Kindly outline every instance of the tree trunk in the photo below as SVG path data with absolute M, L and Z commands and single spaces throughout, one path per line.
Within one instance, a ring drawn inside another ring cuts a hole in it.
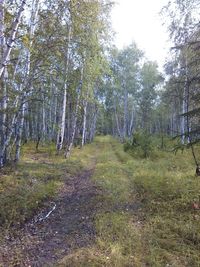
M 5 0 L 0 0 L 0 58 L 2 58 L 4 49 L 4 14 Z
M 12 135 L 14 131 L 14 127 L 18 117 L 19 113 L 20 112 L 15 112 L 12 118 L 11 122 L 7 131 L 7 133 L 4 139 L 4 141 L 1 145 L 0 152 L 0 168 L 2 168 L 6 162 L 7 160 L 6 150 L 10 143 Z M 17 97 L 13 105 L 14 108 L 17 108 L 18 104 L 19 97 Z
M 128 92 L 126 88 L 124 88 L 124 119 L 123 134 L 123 139 L 125 139 L 127 135 L 127 130 L 128 114 Z
M 42 142 L 45 142 L 46 136 L 46 113 L 45 104 L 45 100 L 44 98 L 42 105 Z
M 20 154 L 21 148 L 22 137 L 24 122 L 25 111 L 26 107 L 27 93 L 22 91 L 25 89 L 29 82 L 29 81 L 31 62 L 31 51 L 29 47 L 26 52 L 26 64 L 25 69 L 24 80 L 22 84 L 19 86 L 21 87 L 20 91 L 22 92 L 21 103 L 20 102 L 21 108 L 21 114 L 17 129 L 16 141 L 15 162 L 19 161 Z M 38 13 L 39 7 L 39 0 L 38 0 L 32 3 L 32 9 L 31 16 L 29 24 L 30 48 L 32 45 L 32 40 L 34 35 L 35 29 L 36 24 L 35 24 Z M 23 10 L 24 12 L 24 7 L 26 3 L 26 1 L 22 1 L 21 7 L 19 11 L 18 16 L 16 20 L 16 24 L 13 28 L 17 29 L 22 15 Z M 13 39 L 14 39 L 16 34 L 16 29 L 14 35 Z M 28 87 L 31 87 L 30 83 Z
M 22 105 L 20 114 L 20 118 L 19 123 L 17 129 L 18 127 L 16 138 L 16 147 L 15 158 L 15 162 L 18 162 L 20 157 L 21 145 L 22 139 L 22 135 L 24 123 L 25 108 L 26 106 L 24 102 L 24 99 L 22 99 Z
M 117 128 L 118 136 L 120 137 L 120 141 L 123 141 L 123 136 L 122 136 L 119 124 L 119 122 L 117 114 L 116 105 L 116 101 L 114 101 L 114 111 L 116 124 Z
M 185 116 L 182 116 L 181 119 L 181 123 L 180 127 L 181 131 L 181 143 L 184 144 L 185 144 L 185 132 L 186 128 L 185 125 L 186 127 L 185 122 Z M 182 107 L 182 114 L 185 114 L 187 112 L 186 109 L 187 105 L 186 104 L 186 89 L 185 87 L 183 92 Z
M 65 158 L 68 158 L 70 156 L 71 150 L 73 146 L 76 130 L 77 125 L 78 113 L 78 109 L 80 101 L 80 97 L 82 88 L 83 78 L 83 67 L 81 70 L 81 77 L 78 88 L 77 93 L 77 98 L 75 110 L 73 121 L 72 127 L 71 136 L 69 144 L 66 149 L 65 154 Z
M 130 123 L 128 136 L 130 137 L 132 135 L 134 127 L 134 108 L 132 108 L 131 120 Z
M 82 136 L 81 147 L 83 147 L 85 143 L 86 130 L 87 114 L 87 108 L 88 102 L 87 98 L 88 98 L 89 91 L 87 91 L 86 96 L 86 97 L 83 101 L 83 123 Z
M 64 90 L 63 97 L 62 112 L 62 116 L 60 124 L 58 133 L 57 138 L 57 151 L 60 152 L 58 151 L 62 150 L 63 143 L 65 130 L 65 126 L 66 110 L 66 103 L 67 89 L 67 85 L 65 81 Z
M 11 51 L 12 51 L 13 45 L 15 41 L 17 32 L 20 22 L 26 3 L 26 0 L 23 0 L 20 7 L 15 20 L 14 21 L 12 26 L 11 35 L 7 43 L 7 47 L 4 53 L 3 54 L 2 59 L 0 65 L 0 79 L 2 76 L 4 71 L 6 66 L 7 66 Z
M 58 132 L 57 137 L 57 143 L 56 148 L 57 146 L 57 152 L 60 153 L 58 152 L 62 149 L 63 145 L 65 131 L 65 127 L 66 111 L 67 92 L 67 79 L 69 64 L 70 51 L 69 47 L 71 40 L 71 28 L 69 28 L 68 37 L 68 41 L 66 55 L 66 61 L 64 77 L 64 87 L 63 100 L 62 109 L 61 113 L 62 113 L 61 117 L 61 121 L 60 123 Z
M 94 138 L 95 134 L 96 126 L 98 111 L 98 108 L 96 104 L 94 106 L 94 114 L 91 124 L 90 130 L 89 141 L 92 142 Z

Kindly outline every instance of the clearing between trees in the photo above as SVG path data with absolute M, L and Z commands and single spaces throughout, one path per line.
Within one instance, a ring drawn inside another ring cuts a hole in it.
M 94 143 L 86 146 L 82 149 L 75 149 L 68 160 L 59 155 L 55 156 L 52 146 L 42 147 L 36 153 L 33 145 L 24 145 L 22 162 L 10 169 L 6 168 L 2 171 L 0 178 L 1 200 L 1 225 L 0 266 L 89 266 L 139 266 L 200 266 L 200 212 L 197 206 L 200 186 L 199 178 L 194 176 L 192 156 L 187 150 L 177 155 L 157 149 L 150 158 L 143 159 L 129 153 L 125 153 L 121 144 L 109 136 L 96 138 Z

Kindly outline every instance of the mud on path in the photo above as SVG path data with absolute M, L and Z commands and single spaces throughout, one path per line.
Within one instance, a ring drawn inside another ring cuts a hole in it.
M 79 175 L 75 177 L 71 177 L 66 183 L 62 191 L 55 201 L 56 207 L 49 217 L 40 222 L 33 223 L 33 221 L 28 223 L 19 231 L 14 236 L 10 236 L 4 245 L 0 250 L 0 266 L 8 267 L 9 266 L 32 267 L 55 266 L 57 262 L 65 256 L 70 254 L 76 249 L 89 246 L 95 241 L 95 228 L 93 223 L 95 215 L 101 208 L 102 204 L 98 196 L 101 196 L 101 191 L 90 179 L 94 170 L 92 169 L 83 172 Z

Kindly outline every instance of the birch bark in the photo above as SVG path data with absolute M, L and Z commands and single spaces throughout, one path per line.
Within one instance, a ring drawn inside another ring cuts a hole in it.
M 57 151 L 63 150 L 62 149 L 63 143 L 65 130 L 65 126 L 66 110 L 66 104 L 67 88 L 66 82 L 65 80 L 64 89 L 63 97 L 62 112 L 61 110 L 62 114 L 61 121 L 59 127 L 59 129 L 57 137 Z
M 96 104 L 94 106 L 94 114 L 91 124 L 89 137 L 89 141 L 92 142 L 94 138 L 95 134 L 96 126 L 98 111 L 98 108 Z
M 132 111 L 130 124 L 129 129 L 129 134 L 128 132 L 129 138 L 132 134 L 134 129 L 134 108 L 132 108 Z
M 119 124 L 119 120 L 118 119 L 116 105 L 116 100 L 114 103 L 114 107 L 115 119 L 117 128 L 118 136 L 120 137 L 120 141 L 124 140 L 123 139 L 120 128 Z
M 65 130 L 66 111 L 67 95 L 67 78 L 69 65 L 70 51 L 71 34 L 71 27 L 69 28 L 68 37 L 68 41 L 66 55 L 66 63 L 64 77 L 64 84 L 63 101 L 61 115 L 61 121 L 60 123 L 58 132 L 57 137 L 57 145 L 56 143 L 57 152 L 59 153 L 60 150 L 62 150 L 64 138 Z
M 185 144 L 185 128 L 186 130 L 185 125 L 185 116 L 182 116 L 181 119 L 181 123 L 180 127 L 181 131 L 181 143 L 184 144 Z M 186 112 L 186 106 L 187 108 L 186 101 L 186 88 L 184 87 L 183 95 L 182 104 L 182 114 L 185 114 Z
M 22 137 L 24 121 L 24 118 L 26 106 L 26 100 L 27 96 L 25 91 L 23 92 L 22 91 L 21 103 L 21 112 L 17 127 L 16 143 L 15 160 L 16 162 L 19 161 L 21 146 Z M 38 15 L 39 7 L 39 1 L 41 0 L 37 0 L 32 2 L 32 7 L 31 16 L 29 24 L 29 25 L 30 47 L 31 47 L 36 25 L 36 20 Z M 28 49 L 27 47 L 26 54 L 26 64 L 24 78 L 20 91 L 21 91 L 28 85 L 29 81 L 31 62 L 31 51 L 29 47 Z M 26 1 L 22 1 L 21 7 L 19 11 L 20 15 L 18 13 L 19 18 L 15 19 L 18 23 L 19 24 L 22 13 L 24 11 L 24 7 L 26 3 Z
M 7 133 L 4 139 L 4 141 L 1 145 L 0 154 L 0 168 L 2 168 L 3 167 L 5 163 L 7 158 L 6 151 L 7 147 L 9 146 L 14 129 L 14 127 L 16 123 L 19 113 L 20 112 L 15 112 L 13 116 L 11 121 L 10 126 L 8 129 Z M 17 97 L 13 105 L 13 107 L 17 108 L 16 107 L 18 106 L 19 98 L 20 97 Z
M 73 121 L 71 135 L 70 142 L 66 149 L 65 154 L 65 158 L 68 158 L 70 155 L 72 147 L 73 147 L 75 135 L 76 131 L 78 115 L 78 109 L 80 102 L 80 97 L 82 88 L 83 78 L 83 67 L 81 70 L 81 76 L 79 84 L 77 90 L 77 97 L 75 111 Z
M 7 47 L 4 53 L 3 54 L 2 59 L 0 65 L 0 79 L 2 76 L 4 71 L 6 66 L 7 66 L 10 55 L 11 52 L 16 38 L 16 36 L 20 22 L 24 9 L 25 11 L 26 0 L 23 0 L 21 3 L 21 5 L 12 26 L 12 29 L 10 38 L 9 38 L 7 43 Z
M 128 92 L 126 88 L 124 88 L 124 119 L 123 134 L 123 139 L 125 139 L 127 135 L 127 130 L 128 114 Z
M 83 101 L 83 125 L 82 136 L 81 147 L 83 147 L 85 143 L 86 130 L 87 114 L 87 109 L 88 101 L 87 97 L 88 99 L 89 90 L 87 90 L 86 96 L 84 100 Z

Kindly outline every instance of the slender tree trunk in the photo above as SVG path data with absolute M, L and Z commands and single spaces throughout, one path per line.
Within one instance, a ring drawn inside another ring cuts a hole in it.
M 185 129 L 186 131 L 185 122 L 185 116 L 182 116 L 181 119 L 181 123 L 180 127 L 181 131 L 181 143 L 184 144 L 185 144 Z M 185 114 L 186 113 L 186 109 L 187 105 L 186 104 L 186 88 L 184 87 L 183 95 L 182 104 L 182 114 Z
M 0 80 L 0 86 L 1 90 L 0 95 L 1 96 L 0 103 L 1 114 L 0 115 L 0 160 L 0 167 L 4 166 L 3 165 L 4 157 L 4 149 L 6 137 L 6 118 L 7 98 L 7 93 L 5 79 L 5 71 L 3 71 L 2 76 Z M 4 0 L 0 0 L 0 58 L 4 57 L 3 56 L 4 51 L 5 47 L 4 26 L 4 12 L 5 2 Z
M 19 113 L 20 112 L 15 112 L 12 118 L 11 122 L 7 131 L 7 133 L 3 143 L 2 143 L 0 151 L 0 168 L 2 168 L 7 160 L 6 150 L 10 143 L 12 135 L 14 131 L 14 129 Z M 17 97 L 13 105 L 14 108 L 17 108 L 19 100 L 19 97 Z
M 87 91 L 86 96 L 86 97 L 83 101 L 83 123 L 82 136 L 81 147 L 83 147 L 85 143 L 86 129 L 87 115 L 87 111 L 88 99 L 87 101 L 89 91 Z
M 98 108 L 96 104 L 94 106 L 94 114 L 91 124 L 90 130 L 89 141 L 92 142 L 94 138 L 95 134 L 96 126 L 98 111 Z
M 27 93 L 22 91 L 25 89 L 28 84 L 30 88 L 31 86 L 29 83 L 30 70 L 31 66 L 31 51 L 29 47 L 26 52 L 26 65 L 24 79 L 23 83 L 20 85 L 21 89 L 20 90 L 22 93 L 21 104 L 21 108 L 20 119 L 18 125 L 17 133 L 16 138 L 16 145 L 15 158 L 15 162 L 18 162 L 19 160 L 21 148 L 22 136 L 24 123 L 24 119 L 26 106 Z M 30 48 L 32 45 L 32 39 L 34 35 L 36 23 L 35 23 L 37 18 L 39 7 L 39 0 L 37 0 L 32 3 L 32 11 L 30 20 L 29 24 L 29 28 L 30 44 Z M 21 8 L 20 8 L 16 22 L 15 28 L 17 29 L 22 15 L 23 10 L 24 12 L 24 7 L 26 3 L 26 1 L 22 1 Z M 16 33 L 15 31 L 14 38 L 15 38 Z
M 82 88 L 83 78 L 83 67 L 81 70 L 81 77 L 78 88 L 77 93 L 77 98 L 75 110 L 72 126 L 71 136 L 69 144 L 66 149 L 65 154 L 65 158 L 68 158 L 70 155 L 72 147 L 73 147 L 74 141 L 77 125 L 78 114 L 78 110 L 80 102 L 80 97 Z
M 0 0 L 0 58 L 2 58 L 4 50 L 4 14 L 5 0 Z
M 117 128 L 118 136 L 120 137 L 120 141 L 124 140 L 123 139 L 123 136 L 122 136 L 119 124 L 119 120 L 118 119 L 116 105 L 116 101 L 114 101 L 114 107 L 115 119 Z
M 124 89 L 124 119 L 123 134 L 123 139 L 125 139 L 127 135 L 127 130 L 128 114 L 128 93 L 127 89 Z
M 86 128 L 87 115 L 87 101 L 85 101 L 86 103 L 84 104 L 83 111 L 83 125 L 82 134 L 81 147 L 83 147 L 85 143 Z
M 46 136 L 46 129 L 47 131 L 46 126 L 46 113 L 45 104 L 45 100 L 44 98 L 42 105 L 42 142 L 45 142 Z
M 65 126 L 66 110 L 66 102 L 67 90 L 67 86 L 66 81 L 65 81 L 63 97 L 62 112 L 62 116 L 57 137 L 57 151 L 63 150 L 62 149 L 63 143 L 65 130 Z
M 133 127 L 134 129 L 133 125 L 134 127 L 134 108 L 132 108 L 132 111 L 130 124 L 129 129 L 129 134 L 128 132 L 129 138 L 131 136 L 133 132 Z
M 61 113 L 62 113 L 61 117 L 61 121 L 60 123 L 58 132 L 57 137 L 57 143 L 56 148 L 57 146 L 57 152 L 60 153 L 58 152 L 62 149 L 63 145 L 65 130 L 66 111 L 67 91 L 67 79 L 69 64 L 70 50 L 69 48 L 71 40 L 71 28 L 69 28 L 68 37 L 67 49 L 66 54 L 66 61 L 64 77 L 64 85 L 63 102 L 62 109 Z
M 12 26 L 11 35 L 7 42 L 7 47 L 4 53 L 3 54 L 2 59 L 0 65 L 0 79 L 2 76 L 4 71 L 6 66 L 7 66 L 10 55 L 11 52 L 16 38 L 16 36 L 20 22 L 23 12 L 25 8 L 26 2 L 26 0 L 23 0 L 21 3 L 20 7 L 15 20 L 14 21 Z
M 67 127 L 66 125 L 67 129 L 67 144 L 68 146 L 70 142 L 71 132 L 71 116 L 72 112 L 71 103 L 71 95 L 72 94 L 68 93 L 67 100 L 67 109 L 68 107 L 67 114 Z
M 24 100 L 22 99 L 22 105 L 20 114 L 20 118 L 19 122 L 18 127 L 16 138 L 16 147 L 15 158 L 15 162 L 18 162 L 19 161 L 21 148 L 22 137 L 24 122 L 24 118 L 26 105 L 27 104 L 23 103 Z
M 54 101 L 53 100 L 52 98 L 53 103 L 54 102 L 54 106 L 53 111 L 53 119 L 54 117 L 53 121 L 53 125 L 52 136 L 52 141 L 55 137 L 56 139 L 56 130 L 57 120 L 58 106 L 58 102 L 57 91 L 57 87 L 55 87 L 55 90 Z

